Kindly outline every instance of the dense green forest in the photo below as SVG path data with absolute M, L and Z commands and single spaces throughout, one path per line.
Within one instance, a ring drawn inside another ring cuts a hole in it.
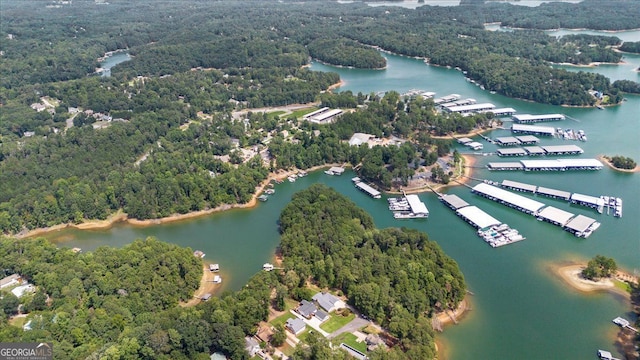
M 370 216 L 348 199 L 326 186 L 317 184 L 294 195 L 291 202 L 283 210 L 280 217 L 280 225 L 282 236 L 280 245 L 288 272 L 286 276 L 296 276 L 302 283 L 309 278 L 320 287 L 339 288 L 356 308 L 382 325 L 401 341 L 401 346 L 393 348 L 391 354 L 378 354 L 374 358 L 390 358 L 422 359 L 435 357 L 433 334 L 430 318 L 434 311 L 456 307 L 465 295 L 465 285 L 463 277 L 455 261 L 445 255 L 437 244 L 429 240 L 425 233 L 407 229 L 376 229 Z
M 7 291 L 0 300 L 0 341 L 52 341 L 56 359 L 106 358 L 165 359 L 207 359 L 210 352 L 221 351 L 231 359 L 247 359 L 243 337 L 255 334 L 257 323 L 267 319 L 270 305 L 277 304 L 280 297 L 308 298 L 307 279 L 320 286 L 341 289 L 355 307 L 380 322 L 399 343 L 390 352 L 378 351 L 371 353 L 371 359 L 401 359 L 432 358 L 435 352 L 430 318 L 435 311 L 455 307 L 465 294 L 465 283 L 456 263 L 422 232 L 404 229 L 376 230 L 371 217 L 345 197 L 322 185 L 315 185 L 295 195 L 280 217 L 281 245 L 285 259 L 283 271 L 257 273 L 239 292 L 229 292 L 193 307 L 179 307 L 178 302 L 190 299 L 202 276 L 202 263 L 189 248 L 182 248 L 153 239 L 137 240 L 121 249 L 101 247 L 90 253 L 76 253 L 66 248 L 59 248 L 43 239 L 22 239 L 0 238 L 0 267 L 3 275 L 18 274 L 37 287 L 35 292 L 19 299 Z M 293 357 L 303 359 L 344 359 L 344 353 L 330 349 L 326 339 L 310 337 L 305 340 L 309 346 L 298 346 Z M 30 330 L 11 325 L 10 318 L 20 311 L 26 315 Z
M 619 43 L 617 38 L 581 35 L 556 39 L 538 31 L 491 32 L 483 30 L 482 20 L 488 15 L 538 11 L 504 4 L 467 7 L 422 7 L 416 10 L 396 8 L 391 11 L 361 4 L 291 3 L 280 4 L 194 1 L 184 4 L 116 1 L 101 6 L 87 0 L 49 6 L 39 1 L 4 1 L 0 44 L 3 53 L 0 79 L 0 231 L 10 233 L 62 223 L 104 218 L 122 208 L 131 218 L 149 219 L 248 201 L 269 171 L 296 167 L 301 169 L 332 162 L 360 164 L 359 175 L 384 189 L 406 184 L 418 167 L 430 165 L 449 152 L 449 142 L 431 138 L 492 125 L 492 114 L 469 116 L 436 114 L 432 103 L 419 99 L 402 99 L 393 91 L 382 97 L 372 94 L 322 93 L 340 80 L 337 74 L 314 72 L 302 67 L 312 55 L 340 64 L 353 60 L 352 66 L 378 67 L 384 59 L 373 47 L 427 59 L 433 64 L 457 66 L 488 89 L 508 96 L 555 104 L 592 105 L 596 100 L 587 90 L 601 90 L 613 104 L 621 101 L 624 92 L 640 92 L 640 84 L 630 81 L 611 82 L 602 75 L 549 68 L 549 62 L 587 63 L 593 61 L 619 62 L 620 55 L 609 48 Z M 325 126 L 301 123 L 297 119 L 252 114 L 233 116 L 239 109 L 315 102 L 325 106 L 357 109 L 344 114 L 338 123 Z M 349 147 L 344 142 L 356 132 L 399 137 L 404 144 L 399 147 Z M 134 58 L 113 68 L 111 77 L 89 76 L 105 52 L 126 48 Z M 637 10 L 621 2 L 630 14 Z M 446 183 L 450 174 L 439 176 Z
M 379 51 L 359 44 L 354 41 L 342 38 L 342 39 L 327 38 L 325 39 L 320 38 L 313 41 L 306 46 L 311 56 L 321 61 L 331 64 L 350 67 L 369 69 L 380 69 L 386 67 L 386 61 Z
M 640 54 L 640 41 L 638 42 L 624 42 L 619 48 L 620 51 L 628 52 L 633 53 Z
M 121 249 L 102 247 L 91 253 L 75 253 L 65 248 L 59 248 L 43 239 L 35 240 L 0 238 L 0 265 L 4 275 L 18 273 L 37 287 L 36 293 L 18 298 L 7 292 L 0 302 L 0 342 L 54 342 L 54 359 L 209 359 L 210 351 L 221 351 L 232 360 L 249 359 L 244 349 L 244 336 L 255 332 L 256 324 L 267 317 L 270 289 L 278 283 L 273 273 L 260 272 L 240 291 L 223 295 L 195 307 L 185 308 L 178 306 L 178 301 L 189 300 L 198 286 L 202 275 L 202 261 L 193 256 L 191 249 L 161 242 L 152 238 L 137 240 Z M 20 327 L 8 325 L 8 316 L 16 314 L 19 303 L 23 305 L 23 312 L 28 313 L 31 330 L 25 331 Z

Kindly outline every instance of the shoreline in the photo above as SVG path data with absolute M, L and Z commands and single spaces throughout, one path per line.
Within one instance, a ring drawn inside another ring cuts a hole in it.
M 258 205 L 258 196 L 263 193 L 268 184 L 275 180 L 282 180 L 302 170 L 293 169 L 269 173 L 266 179 L 256 186 L 254 194 L 249 202 L 242 204 L 223 204 L 213 208 L 195 211 L 182 214 L 174 214 L 166 217 L 154 219 L 139 219 L 131 218 L 120 209 L 115 213 L 103 220 L 86 220 L 79 224 L 69 223 L 59 224 L 48 227 L 24 230 L 16 234 L 10 235 L 20 239 L 36 237 L 67 229 L 88 230 L 101 230 L 108 229 L 119 223 L 124 223 L 131 226 L 144 227 L 165 224 L 193 219 L 233 209 L 249 209 Z M 473 156 L 466 154 L 460 154 L 464 160 L 461 174 L 457 177 L 452 179 L 449 184 L 438 184 L 428 183 L 422 187 L 405 189 L 406 194 L 414 194 L 428 192 L 437 192 L 444 188 L 463 185 L 469 182 L 476 160 Z M 312 172 L 333 166 L 346 166 L 345 164 L 331 163 L 316 166 L 303 170 L 307 172 Z M 495 129 L 490 127 L 489 129 L 479 129 L 466 134 L 456 134 L 456 136 L 473 136 Z M 387 191 L 386 194 L 395 194 L 400 192 Z M 452 135 L 440 137 L 448 139 Z
M 633 173 L 640 172 L 640 165 L 635 165 L 637 166 L 633 169 L 623 169 L 615 167 L 608 159 L 609 158 L 605 155 L 599 155 L 598 154 L 597 159 L 602 161 L 603 162 L 610 168 L 616 171 L 622 172 L 625 173 Z
M 550 271 L 573 289 L 583 293 L 600 292 L 604 291 L 623 296 L 629 300 L 631 294 L 615 286 L 614 280 L 624 282 L 638 284 L 638 279 L 626 272 L 621 270 L 617 270 L 615 276 L 611 278 L 604 278 L 597 281 L 585 279 L 581 275 L 581 271 L 587 266 L 586 263 L 564 263 L 547 265 Z
M 290 176 L 302 170 L 296 169 L 271 173 L 256 187 L 251 199 L 249 202 L 242 204 L 224 204 L 214 208 L 190 212 L 183 214 L 175 214 L 162 218 L 141 220 L 128 217 L 121 209 L 104 220 L 88 220 L 78 224 L 68 223 L 30 230 L 13 235 L 15 237 L 19 239 L 29 238 L 43 235 L 65 229 L 92 230 L 106 229 L 110 228 L 119 223 L 125 223 L 133 226 L 144 227 L 164 224 L 202 217 L 215 213 L 235 209 L 249 209 L 258 205 L 258 197 L 273 180 L 283 180 Z M 316 166 L 303 171 L 311 172 L 333 166 L 344 166 L 344 164 L 333 163 Z
M 453 310 L 448 309 L 440 312 L 435 313 L 433 318 L 440 326 L 440 332 L 443 332 L 444 327 L 448 326 L 452 324 L 456 324 L 460 321 L 472 310 L 471 306 L 471 302 L 469 298 L 470 294 L 467 294 L 459 304 L 457 308 Z M 434 330 L 439 331 L 434 328 Z

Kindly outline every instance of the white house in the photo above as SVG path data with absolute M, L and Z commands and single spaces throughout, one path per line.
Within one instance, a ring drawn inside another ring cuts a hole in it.
M 315 294 L 312 298 L 321 308 L 328 312 L 331 312 L 338 309 L 345 308 L 346 304 L 341 300 L 337 297 L 329 293 L 325 292 L 320 292 Z

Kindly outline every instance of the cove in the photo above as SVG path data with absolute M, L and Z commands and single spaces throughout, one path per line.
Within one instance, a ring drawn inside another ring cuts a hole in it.
M 205 260 L 220 263 L 224 276 L 223 289 L 234 290 L 243 286 L 249 277 L 261 269 L 263 263 L 271 260 L 279 240 L 277 220 L 280 212 L 294 193 L 318 182 L 324 183 L 348 197 L 371 214 L 377 227 L 404 226 L 424 231 L 458 262 L 465 276 L 469 289 L 476 295 L 471 296 L 472 310 L 459 325 L 448 327 L 438 338 L 444 342 L 447 359 L 594 359 L 597 348 L 609 350 L 619 357 L 613 344 L 618 329 L 610 320 L 618 316 L 630 316 L 626 299 L 603 293 L 581 294 L 569 288 L 549 270 L 549 265 L 570 260 L 587 260 L 597 254 L 613 257 L 619 265 L 631 272 L 640 268 L 640 225 L 637 221 L 640 215 L 640 175 L 617 172 L 608 168 L 594 172 L 539 173 L 493 172 L 479 168 L 472 176 L 499 181 L 506 179 L 591 195 L 614 195 L 624 199 L 624 217 L 620 219 L 556 200 L 533 197 L 537 200 L 561 209 L 597 219 L 603 225 L 588 239 L 577 238 L 555 226 L 537 221 L 532 217 L 474 195 L 464 186 L 449 187 L 446 192 L 455 194 L 515 228 L 528 238 L 524 241 L 494 250 L 475 235 L 475 231 L 429 193 L 419 195 L 431 212 L 427 220 L 394 220 L 384 199 L 375 200 L 355 189 L 350 179 L 354 174 L 348 170 L 343 176 L 329 176 L 319 171 L 292 183 L 286 182 L 275 187 L 276 194 L 252 209 L 239 209 L 181 222 L 141 228 L 127 225 L 118 225 L 108 230 L 64 230 L 46 236 L 62 245 L 90 251 L 101 245 L 122 246 L 138 238 L 149 236 L 206 252 Z M 571 118 L 551 125 L 584 130 L 589 137 L 589 142 L 579 143 L 543 138 L 543 145 L 577 144 L 584 149 L 583 158 L 590 158 L 601 154 L 629 156 L 639 161 L 640 153 L 636 138 L 640 122 L 640 97 L 630 96 L 623 105 L 604 110 L 552 106 L 511 99 L 485 91 L 467 82 L 459 71 L 426 65 L 419 59 L 383 54 L 388 60 L 387 70 L 364 70 L 337 68 L 315 63 L 311 69 L 337 72 L 346 83 L 339 89 L 366 93 L 393 90 L 400 92 L 415 89 L 437 92 L 437 96 L 456 93 L 501 107 L 513 107 L 520 113 L 563 113 Z M 477 166 L 502 159 L 490 156 L 477 158 Z M 497 130 L 486 135 L 491 137 L 508 136 L 509 130 Z M 496 149 L 483 141 L 487 152 Z
M 120 63 L 127 61 L 131 59 L 131 57 L 128 52 L 117 51 L 105 57 L 103 61 L 101 61 L 99 65 L 102 70 L 100 73 L 100 76 L 105 77 L 111 77 L 111 68 L 115 66 Z

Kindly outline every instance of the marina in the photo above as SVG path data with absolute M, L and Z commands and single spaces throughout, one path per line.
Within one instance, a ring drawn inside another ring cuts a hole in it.
M 511 132 L 518 134 L 526 134 L 544 136 L 556 136 L 556 129 L 552 127 L 540 126 L 535 125 L 513 124 L 511 128 Z
M 583 149 L 575 145 L 552 145 L 548 146 L 528 146 L 521 148 L 505 148 L 496 150 L 496 154 L 501 157 L 516 156 L 548 156 L 571 155 L 578 155 L 584 153 Z
M 593 232 L 598 229 L 600 225 L 596 220 L 582 215 L 578 215 L 556 208 L 526 197 L 502 189 L 486 183 L 480 183 L 472 188 L 473 193 L 534 216 L 540 221 L 545 221 L 558 226 L 578 237 L 588 238 Z M 514 182 L 509 182 L 510 187 L 521 189 L 521 191 L 534 189 L 530 185 Z
M 400 198 L 388 198 L 389 208 L 393 213 L 394 219 L 406 219 L 427 218 L 429 215 L 429 211 L 424 203 L 419 199 L 418 195 L 413 194 L 409 195 L 406 195 Z
M 498 247 L 520 241 L 525 239 L 518 231 L 509 227 L 482 210 L 469 204 L 456 195 L 443 194 L 439 198 L 446 206 L 455 211 L 458 216 L 477 229 L 477 235 L 480 237 L 492 247 Z

